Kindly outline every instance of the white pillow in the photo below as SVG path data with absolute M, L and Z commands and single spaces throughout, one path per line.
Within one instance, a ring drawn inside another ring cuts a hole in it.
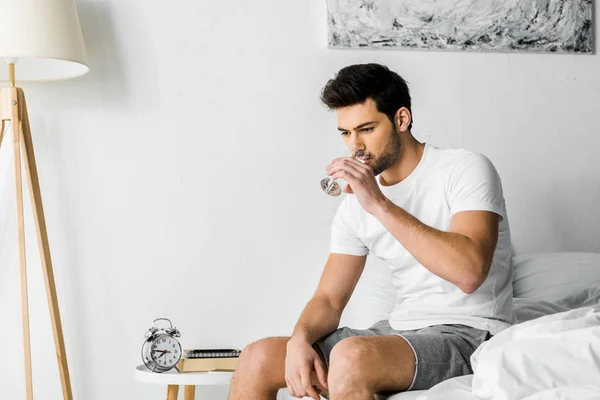
M 514 297 L 530 298 L 538 300 L 553 302 L 581 293 L 591 288 L 600 287 L 600 253 L 562 252 L 564 253 L 542 253 L 517 255 L 514 259 L 514 268 L 513 285 Z
M 569 307 L 558 303 L 545 301 L 529 298 L 514 297 L 513 300 L 513 308 L 517 323 L 520 323 L 534 319 L 547 315 L 564 312 L 577 307 Z

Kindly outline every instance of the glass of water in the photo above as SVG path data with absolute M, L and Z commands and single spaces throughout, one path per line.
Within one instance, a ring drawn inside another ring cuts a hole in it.
M 328 195 L 336 197 L 340 195 L 344 190 L 348 183 L 344 179 L 340 178 L 334 180 L 331 176 L 327 176 L 320 181 L 321 189 Z M 360 159 L 356 159 L 359 161 L 364 163 L 364 161 Z
M 332 177 L 328 176 L 321 180 L 320 184 L 323 191 L 327 194 L 331 196 L 338 196 L 342 193 L 348 183 L 342 179 L 334 180 Z

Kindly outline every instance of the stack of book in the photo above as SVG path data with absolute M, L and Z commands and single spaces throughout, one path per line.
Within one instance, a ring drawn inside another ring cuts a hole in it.
M 178 362 L 177 367 L 181 372 L 198 372 L 221 371 L 234 371 L 236 368 L 238 359 L 241 351 L 237 349 L 188 349 L 183 352 L 182 359 Z

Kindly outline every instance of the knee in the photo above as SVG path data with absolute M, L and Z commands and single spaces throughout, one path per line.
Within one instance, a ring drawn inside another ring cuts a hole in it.
M 239 379 L 242 377 L 259 376 L 267 373 L 270 368 L 272 361 L 277 355 L 277 349 L 275 343 L 271 338 L 266 338 L 250 344 L 243 349 L 239 357 L 236 369 L 234 373 L 234 379 Z
M 340 394 L 367 390 L 369 386 L 369 356 L 373 350 L 369 342 L 360 337 L 350 337 L 343 340 L 336 344 L 332 350 L 330 356 L 330 362 L 328 382 L 330 392 L 336 394 Z

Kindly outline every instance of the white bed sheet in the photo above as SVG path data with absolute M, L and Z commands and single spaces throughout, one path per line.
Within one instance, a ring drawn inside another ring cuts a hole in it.
M 471 357 L 474 374 L 447 380 L 418 395 L 414 400 L 527 400 L 583 400 L 600 398 L 600 307 L 583 307 L 527 321 L 508 328 L 480 346 Z M 403 393 L 390 397 L 390 400 L 406 400 Z
M 473 375 L 467 375 L 447 380 L 439 384 L 427 391 L 422 390 L 399 393 L 385 399 L 388 400 L 419 400 L 426 399 L 430 396 L 435 396 L 449 400 L 479 400 L 472 394 L 471 387 Z
M 415 390 L 417 391 L 413 391 L 398 393 L 388 397 L 384 396 L 379 396 L 378 395 L 377 400 L 417 400 L 419 396 L 427 392 L 428 391 L 422 390 Z
M 472 357 L 473 367 L 477 376 L 473 387 L 474 374 L 447 380 L 427 391 L 417 391 L 394 394 L 386 400 L 506 400 L 514 398 L 532 400 L 577 399 L 600 399 L 600 287 L 591 287 L 555 302 L 542 301 L 531 299 L 515 298 L 514 306 L 518 323 L 480 347 Z M 570 373 L 582 369 L 593 372 L 588 374 Z M 597 377 L 598 385 L 593 381 Z M 587 347 L 587 353 L 582 349 Z

